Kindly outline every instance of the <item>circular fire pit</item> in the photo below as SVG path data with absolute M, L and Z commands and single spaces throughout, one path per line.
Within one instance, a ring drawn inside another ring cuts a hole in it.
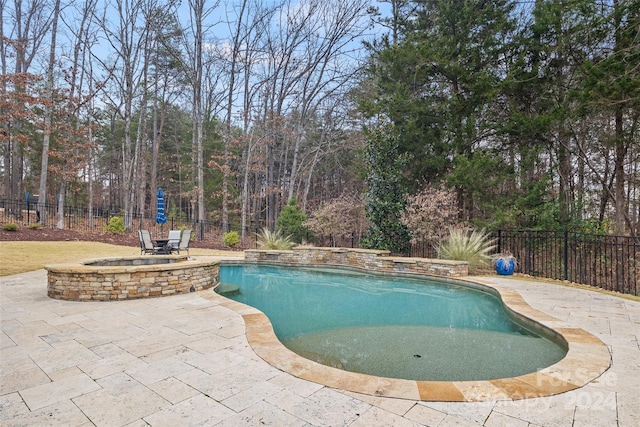
M 48 273 L 48 296 L 55 299 L 79 301 L 97 301 L 122 300 L 164 296 L 209 289 L 219 282 L 219 262 L 210 258 L 190 259 L 186 256 L 174 255 L 165 256 L 148 256 L 108 258 L 84 260 L 77 263 L 53 264 L 44 266 Z

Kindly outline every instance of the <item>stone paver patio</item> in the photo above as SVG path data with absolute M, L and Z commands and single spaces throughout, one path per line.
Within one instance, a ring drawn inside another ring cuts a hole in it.
M 257 356 L 248 343 L 242 316 L 224 307 L 206 291 L 160 298 L 117 302 L 70 302 L 47 298 L 46 271 L 38 271 L 0 278 L 0 426 L 247 426 L 262 425 L 285 426 L 532 426 L 610 426 L 633 427 L 640 425 L 640 303 L 591 291 L 515 278 L 482 277 L 482 281 L 513 288 L 534 308 L 594 334 L 608 346 L 612 359 L 611 368 L 596 380 L 579 389 L 550 397 L 520 400 L 471 403 L 424 402 L 371 396 L 333 389 L 292 376 L 273 367 Z

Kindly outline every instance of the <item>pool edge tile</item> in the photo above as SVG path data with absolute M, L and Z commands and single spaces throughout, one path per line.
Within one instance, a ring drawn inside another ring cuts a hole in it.
M 462 393 L 464 395 L 465 401 L 472 402 L 492 401 L 503 400 L 511 400 L 511 398 L 504 390 L 499 388 L 487 381 L 466 381 L 462 382 L 456 382 L 455 385 Z
M 493 285 L 485 280 L 475 280 L 477 284 L 493 289 L 499 294 L 508 309 L 548 329 L 567 342 L 569 349 L 566 356 L 558 362 L 537 372 L 515 377 L 481 381 L 418 381 L 379 377 L 345 371 L 320 364 L 298 355 L 284 346 L 277 338 L 268 317 L 259 310 L 218 295 L 221 305 L 237 312 L 244 320 L 247 340 L 258 356 L 271 365 L 294 376 L 329 387 L 376 396 L 428 401 L 457 402 L 512 400 L 552 396 L 585 386 L 611 368 L 611 359 L 607 346 L 596 336 L 580 328 L 569 327 L 566 323 L 532 307 L 514 290 L 505 286 Z M 473 279 L 464 279 L 469 284 Z
M 425 401 L 466 402 L 467 400 L 465 396 L 453 382 L 439 381 L 417 381 L 416 383 L 418 387 L 420 395 L 420 400 Z
M 530 398 L 545 397 L 559 394 L 581 387 L 566 380 L 540 372 L 537 372 L 516 377 L 492 380 L 488 381 L 495 386 L 503 390 L 509 395 L 512 400 L 518 400 Z
M 281 344 L 274 333 L 271 323 L 265 314 L 259 312 L 242 315 L 245 322 L 247 340 L 258 355 L 269 364 L 294 376 L 330 387 L 377 396 L 420 400 L 420 395 L 415 381 L 379 377 L 363 374 L 350 372 L 322 365 L 298 355 Z

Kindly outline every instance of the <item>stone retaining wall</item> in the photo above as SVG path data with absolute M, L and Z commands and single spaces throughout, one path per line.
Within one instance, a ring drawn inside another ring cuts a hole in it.
M 129 257 L 92 260 L 71 264 L 57 264 L 44 266 L 48 273 L 48 296 L 55 299 L 82 301 L 97 301 L 122 300 L 164 296 L 197 291 L 210 288 L 219 283 L 219 265 L 218 261 L 190 259 L 184 256 L 155 257 Z M 120 261 L 123 265 L 112 265 Z M 153 258 L 153 264 L 146 263 Z
M 399 257 L 391 256 L 389 251 L 344 248 L 318 247 L 301 247 L 286 251 L 276 250 L 261 250 L 257 249 L 245 250 L 245 260 L 253 262 L 275 262 L 288 264 L 345 266 L 385 273 L 403 273 L 438 276 L 443 277 L 459 277 L 468 275 L 468 263 L 463 261 L 457 261 L 409 257 Z

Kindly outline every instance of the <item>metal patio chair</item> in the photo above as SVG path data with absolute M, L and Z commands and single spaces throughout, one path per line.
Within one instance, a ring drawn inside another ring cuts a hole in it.
M 149 230 L 138 230 L 139 235 L 141 254 L 157 254 L 163 251 L 164 248 L 155 246 L 153 244 Z
M 168 247 L 170 252 L 172 253 L 175 251 L 179 253 L 179 248 L 181 237 L 182 230 L 170 230 L 169 232 L 168 239 L 167 247 Z

